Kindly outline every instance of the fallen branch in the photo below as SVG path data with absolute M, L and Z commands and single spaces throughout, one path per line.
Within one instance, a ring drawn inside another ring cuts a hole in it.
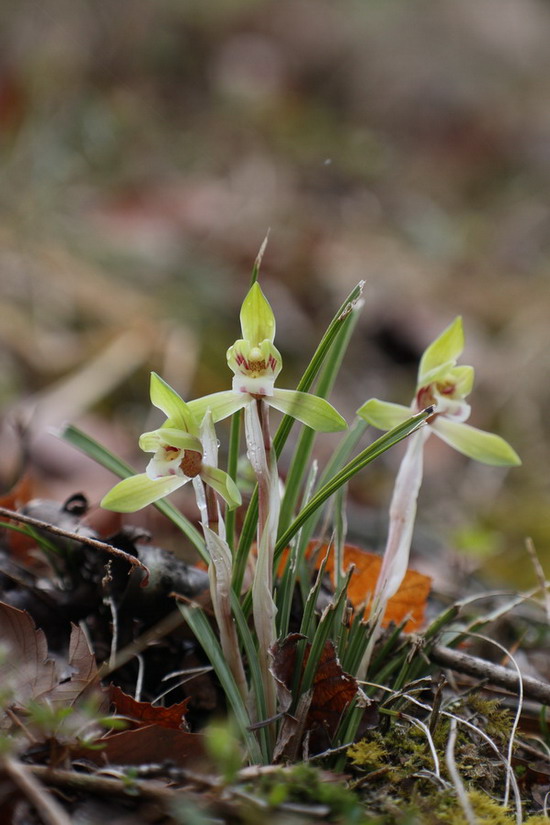
M 484 679 L 496 686 L 512 691 L 517 691 L 519 684 L 518 674 L 513 670 L 504 667 L 440 645 L 435 645 L 434 647 L 426 651 L 429 658 L 432 662 L 457 672 Z M 550 684 L 529 676 L 522 676 L 524 696 L 545 705 L 550 705 Z
M 28 768 L 35 777 L 47 785 L 52 785 L 97 794 L 101 796 L 128 796 L 155 799 L 161 801 L 173 801 L 175 794 L 175 790 L 158 781 L 129 779 L 126 775 L 119 778 L 112 778 L 97 774 L 86 774 L 74 771 L 50 768 L 46 766 L 33 765 Z
M 143 587 L 147 584 L 149 577 L 149 570 L 145 564 L 136 557 L 128 553 L 105 542 L 92 538 L 88 536 L 63 529 L 59 527 L 23 514 L 4 508 L 0 507 L 0 517 L 26 524 L 38 530 L 44 530 L 56 535 L 72 540 L 123 559 L 133 566 L 138 567 L 144 571 L 144 578 L 141 584 Z
M 42 785 L 31 766 L 23 764 L 15 758 L 6 755 L 2 760 L 1 767 L 14 783 L 41 815 L 46 825 L 71 825 L 71 819 L 57 800 L 51 794 L 47 788 Z

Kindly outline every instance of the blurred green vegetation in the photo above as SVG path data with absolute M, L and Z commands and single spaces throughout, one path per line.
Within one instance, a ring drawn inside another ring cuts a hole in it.
M 357 280 L 366 280 L 364 316 L 333 399 L 347 418 L 371 394 L 405 403 L 413 391 L 417 358 L 427 343 L 457 314 L 463 314 L 468 344 L 464 362 L 476 365 L 472 423 L 502 433 L 519 451 L 525 465 L 512 473 L 470 466 L 445 447 L 434 444 L 421 503 L 416 550 L 441 587 L 459 571 L 466 580 L 482 561 L 490 576 L 524 586 L 535 581 L 523 544 L 531 534 L 548 571 L 550 564 L 548 396 L 550 392 L 548 345 L 550 221 L 550 6 L 543 0 L 438 0 L 367 2 L 360 0 L 223 0 L 219 3 L 121 0 L 4 0 L 0 8 L 0 342 L 0 401 L 3 417 L 2 443 L 11 463 L 0 470 L 4 489 L 18 472 L 14 424 L 23 421 L 29 433 L 30 459 L 41 493 L 86 489 L 95 502 L 111 483 L 57 447 L 45 430 L 71 418 L 137 462 L 135 441 L 147 412 L 147 372 L 155 367 L 187 397 L 228 386 L 223 354 L 237 333 L 237 314 L 260 242 L 272 228 L 261 277 L 279 320 L 277 343 L 285 358 L 285 386 L 298 376 L 334 309 Z M 354 486 L 351 525 L 356 541 L 381 542 L 371 514 L 385 508 L 397 454 Z M 453 535 L 461 547 L 469 532 L 485 551 L 453 555 Z

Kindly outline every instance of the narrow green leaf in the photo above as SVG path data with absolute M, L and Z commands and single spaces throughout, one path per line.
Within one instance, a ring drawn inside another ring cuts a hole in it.
M 264 721 L 267 717 L 266 704 L 260 667 L 258 657 L 258 653 L 251 630 L 242 609 L 239 599 L 233 590 L 231 596 L 231 602 L 232 612 L 237 626 L 237 630 L 246 658 L 250 675 L 251 691 L 256 703 L 257 718 Z M 258 733 L 262 750 L 267 760 L 269 752 L 269 733 L 266 727 L 259 729 Z
M 240 446 L 241 418 L 240 413 L 232 415 L 231 421 L 227 462 L 227 473 L 236 483 Z M 235 541 L 236 509 L 228 509 L 225 520 L 226 524 L 226 539 L 228 544 L 233 554 Z
M 304 427 L 299 437 L 286 478 L 284 495 L 281 505 L 281 511 L 279 521 L 279 534 L 285 531 L 289 524 L 294 512 L 303 480 L 310 463 L 310 459 L 316 435 L 316 431 L 308 427 Z M 345 356 L 349 342 L 359 317 L 359 311 L 353 311 L 349 316 L 349 320 L 339 331 L 333 346 L 321 368 L 315 394 L 322 398 L 327 398 L 331 392 Z
M 348 584 L 353 572 L 351 569 L 335 594 L 333 604 L 324 612 L 318 624 L 311 643 L 311 647 L 301 683 L 301 693 L 307 692 L 312 685 L 324 647 L 328 639 L 333 639 L 337 634 L 336 625 L 341 617 L 345 601 Z
M 428 408 L 422 412 L 410 418 L 394 429 L 379 438 L 352 460 L 323 487 L 301 511 L 297 517 L 287 530 L 278 540 L 275 551 L 275 562 L 283 551 L 298 530 L 319 507 L 339 488 L 358 472 L 395 444 L 401 441 L 423 424 L 426 419 L 433 414 L 433 408 Z
M 302 588 L 302 594 L 303 604 L 307 602 L 306 583 L 310 579 L 309 570 L 305 565 L 305 555 L 307 547 L 307 541 L 303 542 L 299 533 L 297 540 L 292 543 L 288 560 L 276 592 L 277 620 L 278 633 L 279 637 L 285 637 L 289 631 L 290 618 L 296 583 L 298 579 Z M 312 463 L 304 495 L 304 505 L 310 499 L 316 478 L 316 466 Z M 304 432 L 310 434 L 311 429 Z
M 203 649 L 219 680 L 224 691 L 225 696 L 233 712 L 243 740 L 248 750 L 250 761 L 255 764 L 266 762 L 267 754 L 262 754 L 254 734 L 249 730 L 250 720 L 246 709 L 233 677 L 223 655 L 219 642 L 209 621 L 200 607 L 178 606 L 189 626 Z

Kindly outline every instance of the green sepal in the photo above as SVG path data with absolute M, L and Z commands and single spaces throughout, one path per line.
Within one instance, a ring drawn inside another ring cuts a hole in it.
M 153 480 L 144 473 L 124 479 L 113 487 L 104 497 L 100 503 L 100 507 L 117 512 L 134 512 L 166 496 L 184 484 L 189 479 L 178 476 L 171 476 Z
M 150 385 L 150 396 L 152 404 L 162 411 L 171 422 L 175 428 L 194 433 L 198 433 L 198 425 L 186 404 L 176 391 L 156 373 L 152 371 Z
M 144 433 L 139 437 L 139 447 L 145 452 L 155 452 L 161 444 L 174 446 L 179 449 L 195 451 L 203 455 L 203 448 L 200 439 L 193 435 L 185 431 L 169 427 L 163 427 L 153 431 Z
M 238 393 L 232 390 L 227 390 L 221 392 L 215 393 L 190 401 L 187 405 L 192 414 L 198 421 L 202 421 L 207 410 L 211 410 L 212 420 L 215 423 L 226 418 L 244 407 L 250 401 L 250 397 L 246 394 Z
M 461 316 L 459 316 L 429 345 L 423 354 L 420 362 L 418 376 L 418 386 L 423 387 L 444 376 L 446 371 L 455 364 L 464 347 L 464 336 Z
M 385 402 L 378 399 L 371 398 L 357 410 L 357 414 L 371 425 L 382 430 L 391 430 L 398 426 L 411 417 L 411 410 L 403 405 L 389 402 Z
M 456 450 L 470 458 L 488 464 L 496 466 L 517 466 L 521 464 L 521 460 L 513 448 L 502 438 L 495 434 L 483 431 L 462 422 L 456 422 L 442 416 L 435 419 L 431 426 L 433 431 L 444 441 Z
M 254 282 L 242 304 L 240 315 L 240 319 L 243 338 L 247 340 L 251 346 L 258 346 L 262 341 L 266 340 L 273 342 L 275 336 L 276 324 L 273 312 L 258 283 Z
M 241 495 L 235 483 L 227 473 L 218 468 L 203 464 L 200 475 L 203 481 L 214 489 L 223 497 L 230 509 L 240 506 L 242 500 Z
M 315 395 L 294 390 L 275 389 L 272 396 L 266 399 L 268 404 L 278 410 L 296 419 L 315 430 L 322 432 L 335 432 L 348 428 L 345 420 L 329 402 Z

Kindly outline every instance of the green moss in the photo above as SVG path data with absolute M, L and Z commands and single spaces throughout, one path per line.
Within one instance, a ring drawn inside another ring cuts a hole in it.
M 477 825 L 508 825 L 516 819 L 511 813 L 509 809 L 502 806 L 481 791 L 473 790 L 468 795 L 477 821 Z M 468 825 L 468 821 L 463 811 L 458 805 L 457 799 L 455 801 L 455 811 L 451 819 L 449 819 L 449 825 Z
M 382 742 L 376 739 L 367 740 L 366 738 L 348 748 L 347 755 L 354 766 L 367 770 L 374 770 L 382 766 L 387 762 L 388 754 L 386 747 Z
M 283 768 L 279 771 L 267 774 L 261 779 L 259 788 L 254 788 L 254 793 L 258 793 L 275 809 L 283 803 L 296 803 L 306 805 L 317 805 L 326 806 L 330 811 L 325 821 L 353 825 L 374 825 L 373 820 L 367 817 L 359 797 L 341 781 L 307 764 L 298 764 L 290 768 Z
M 484 722 L 483 728 L 488 735 L 494 739 L 502 741 L 507 739 L 510 735 L 513 721 L 511 712 L 507 709 L 503 708 L 498 699 L 488 699 L 480 693 L 473 693 L 467 697 L 467 707 L 474 711 L 478 716 L 483 718 Z

